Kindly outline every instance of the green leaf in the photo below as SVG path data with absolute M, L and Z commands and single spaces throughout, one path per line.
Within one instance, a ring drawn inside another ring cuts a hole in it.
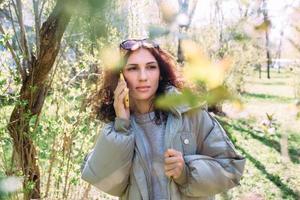
M 5 80 L 0 80 L 0 87 L 4 87 L 2 86 L 4 85 L 8 82 Z
M 215 105 L 221 101 L 223 101 L 227 99 L 231 99 L 233 98 L 231 94 L 228 90 L 228 89 L 223 86 L 219 86 L 219 87 L 213 89 L 209 91 L 208 92 L 205 97 L 206 102 L 210 105 Z
M 156 101 L 156 106 L 160 108 L 165 109 L 181 105 L 186 104 L 192 107 L 197 106 L 195 105 L 199 104 L 199 100 L 198 96 L 188 89 L 184 89 L 181 94 L 169 94 L 162 96 L 158 97 Z
M 162 27 L 152 25 L 151 27 L 150 25 L 148 29 L 149 33 L 149 37 L 150 39 L 154 39 L 154 38 L 163 36 L 168 34 L 171 32 L 167 29 Z

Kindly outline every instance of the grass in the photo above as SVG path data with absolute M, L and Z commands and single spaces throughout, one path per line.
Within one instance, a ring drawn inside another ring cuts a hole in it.
M 218 119 L 225 129 L 239 152 L 245 156 L 248 163 L 246 167 L 245 173 L 253 170 L 258 171 L 256 177 L 250 177 L 242 180 L 242 184 L 246 181 L 251 188 L 236 189 L 230 190 L 231 195 L 227 194 L 226 199 L 235 199 L 234 196 L 238 196 L 248 190 L 257 186 L 257 181 L 264 182 L 263 195 L 267 199 L 299 199 L 299 195 L 297 189 L 300 189 L 300 182 L 295 185 L 288 183 L 287 178 L 281 172 L 281 168 L 285 168 L 285 167 L 293 169 L 299 162 L 298 154 L 299 156 L 300 139 L 299 135 L 293 134 L 289 137 L 290 156 L 293 163 L 289 163 L 288 165 L 280 160 L 280 149 L 279 136 L 275 139 L 268 135 L 262 132 L 254 130 L 247 122 L 247 120 L 231 120 L 219 117 Z M 269 194 L 268 190 L 277 190 L 278 194 L 274 193 Z M 256 150 L 260 150 L 260 155 L 252 151 L 254 146 Z M 265 157 L 273 158 L 268 161 L 262 158 L 261 153 Z M 281 165 L 278 170 L 274 170 L 277 165 Z M 252 168 L 250 170 L 246 168 Z
M 295 99 L 290 97 L 280 96 L 272 95 L 268 94 L 252 93 L 250 93 L 246 92 L 242 94 L 242 97 L 247 101 L 255 100 L 268 101 L 274 101 L 282 103 L 291 103 L 296 100 Z
M 289 135 L 288 140 L 289 145 L 288 148 L 290 157 L 292 161 L 293 162 L 299 164 L 300 164 L 300 134 L 298 133 L 293 132 L 288 134 Z
M 285 85 L 286 83 L 282 81 L 276 81 L 270 82 L 266 82 L 260 81 L 262 82 L 256 81 L 248 81 L 248 83 L 255 84 L 266 85 L 271 86 L 275 86 L 279 85 L 277 86 Z
M 290 79 L 293 75 L 290 71 L 282 72 L 283 73 L 271 72 L 271 80 L 265 78 L 265 73 L 262 74 L 262 79 L 255 77 L 247 77 L 246 91 L 242 96 L 245 102 L 246 111 L 248 115 L 239 116 L 231 118 L 225 117 L 218 117 L 218 119 L 226 130 L 229 136 L 234 143 L 238 151 L 247 158 L 244 174 L 241 181 L 241 185 L 217 197 L 217 199 L 226 200 L 233 199 L 269 199 L 273 200 L 282 199 L 289 199 L 293 200 L 300 199 L 300 122 L 296 120 L 293 113 L 294 109 L 288 109 L 290 104 L 294 102 L 293 92 L 293 88 L 290 84 Z M 266 118 L 266 113 L 273 113 L 276 120 L 276 129 L 275 134 L 265 133 L 261 127 L 261 121 Z M 282 157 L 281 152 L 282 135 L 287 135 L 289 161 Z M 248 197 L 252 195 L 256 196 L 253 198 Z

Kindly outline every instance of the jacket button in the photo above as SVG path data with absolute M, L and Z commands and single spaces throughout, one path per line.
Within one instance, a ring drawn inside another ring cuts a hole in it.
M 189 144 L 189 140 L 188 139 L 184 139 L 184 144 Z

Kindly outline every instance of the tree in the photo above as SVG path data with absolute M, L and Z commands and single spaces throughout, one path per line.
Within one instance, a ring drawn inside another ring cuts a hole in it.
M 265 47 L 266 51 L 267 67 L 267 78 L 270 79 L 270 75 L 271 59 L 271 52 L 269 47 L 270 43 L 269 38 L 269 30 L 270 22 L 267 8 L 267 4 L 266 0 L 263 0 L 262 3 L 262 10 L 264 22 L 265 30 Z
M 185 24 L 178 24 L 179 26 L 179 31 L 180 33 L 185 31 L 185 32 L 189 29 L 191 22 L 193 16 L 198 3 L 198 1 L 195 1 L 191 2 L 188 0 L 178 0 L 179 7 L 180 9 L 179 14 L 188 18 L 187 23 Z M 178 43 L 177 56 L 177 60 L 179 63 L 183 63 L 184 59 L 182 48 L 182 38 L 180 37 L 178 37 Z M 189 13 L 189 8 L 190 4 L 192 4 L 191 8 L 192 7 L 190 12 Z
M 76 5 L 73 0 L 58 0 L 52 11 L 40 29 L 40 15 L 38 12 L 38 6 L 41 5 L 43 6 L 45 2 L 33 1 L 35 17 L 36 39 L 36 51 L 33 53 L 29 47 L 23 20 L 23 12 L 22 10 L 23 4 L 21 0 L 11 1 L 15 11 L 20 31 L 20 51 L 23 58 L 20 62 L 19 56 L 8 40 L 5 46 L 11 52 L 21 77 L 22 85 L 19 94 L 19 103 L 15 105 L 7 127 L 10 135 L 13 140 L 14 148 L 17 155 L 17 160 L 18 164 L 21 168 L 24 178 L 23 186 L 25 190 L 24 199 L 37 199 L 41 198 L 40 191 L 40 172 L 37 160 L 37 153 L 36 148 L 31 137 L 30 122 L 35 119 L 35 128 L 38 122 L 38 117 L 42 109 L 43 105 L 48 89 L 47 80 L 49 72 L 52 68 L 60 48 L 62 37 L 71 18 L 73 5 Z M 0 32 L 4 35 L 5 31 L 0 24 Z M 13 24 L 13 18 L 11 14 L 11 19 Z

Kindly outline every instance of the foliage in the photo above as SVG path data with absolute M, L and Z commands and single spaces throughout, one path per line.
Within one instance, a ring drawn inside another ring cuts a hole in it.
M 101 84 L 102 72 L 107 63 L 104 57 L 108 58 L 109 62 L 116 62 L 116 56 L 109 50 L 118 48 L 118 43 L 125 38 L 140 37 L 149 37 L 160 41 L 162 47 L 170 51 L 173 55 L 177 54 L 178 38 L 182 39 L 186 61 L 182 70 L 186 79 L 194 84 L 195 90 L 184 88 L 181 95 L 174 95 L 159 99 L 157 104 L 163 107 L 186 103 L 192 106 L 201 105 L 205 102 L 209 104 L 215 104 L 225 99 L 236 100 L 236 104 L 241 105 L 235 96 L 242 93 L 242 99 L 247 103 L 255 101 L 265 101 L 281 103 L 294 103 L 295 98 L 262 93 L 262 94 L 247 92 L 245 85 L 249 76 L 256 76 L 255 67 L 264 65 L 264 50 L 261 46 L 262 40 L 249 36 L 243 29 L 245 18 L 237 19 L 230 23 L 224 19 L 222 29 L 216 18 L 212 18 L 209 24 L 198 24 L 199 20 L 192 20 L 189 29 L 178 30 L 178 10 L 169 10 L 156 4 L 159 1 L 140 1 L 136 0 L 128 1 L 103 1 L 89 0 L 77 5 L 81 8 L 81 12 L 72 19 L 64 36 L 60 51 L 48 82 L 49 88 L 46 100 L 41 114 L 32 118 L 30 122 L 30 133 L 38 152 L 38 161 L 41 171 L 42 197 L 46 199 L 78 199 L 89 193 L 91 189 L 80 179 L 80 168 L 84 157 L 90 150 L 94 144 L 103 124 L 91 118 L 91 109 L 87 104 L 87 99 Z M 276 135 L 265 133 L 260 126 L 250 120 L 229 120 L 220 118 L 230 137 L 248 159 L 251 166 L 238 192 L 242 193 L 253 188 L 259 188 L 256 183 L 262 184 L 263 194 L 270 199 L 278 197 L 294 198 L 296 194 L 288 180 L 283 174 L 285 165 L 279 162 L 280 170 L 272 169 L 269 163 L 254 156 L 261 154 L 251 147 L 258 145 L 253 141 L 259 141 L 259 147 L 267 154 L 265 159 L 270 159 L 273 165 L 278 164 L 281 134 L 283 130 L 278 121 L 270 127 L 276 126 Z M 21 35 L 18 27 L 15 36 L 11 25 L 7 25 L 5 34 L 0 34 L 0 137 L 0 177 L 7 175 L 21 176 L 20 167 L 16 164 L 12 140 L 9 136 L 7 126 L 10 116 L 15 105 L 26 105 L 27 102 L 18 101 L 19 92 L 22 82 L 18 71 L 9 50 L 4 47 L 7 41 L 11 43 L 14 49 L 18 45 L 16 39 Z M 299 164 L 299 133 L 293 132 L 288 134 L 288 148 L 290 157 L 293 164 Z M 33 52 L 35 49 L 34 26 L 30 26 L 26 29 Z M 295 97 L 299 99 L 299 73 L 293 70 L 295 93 Z M 42 16 L 42 20 L 51 12 L 55 1 L 47 1 Z M 0 10 L 8 8 L 8 1 L 0 2 Z M 265 28 L 264 21 L 255 28 L 260 30 Z M 237 194 L 232 191 L 232 199 L 237 199 Z M 4 192 L 0 192 L 0 199 L 6 197 Z M 275 85 L 281 85 L 287 80 L 284 79 Z M 270 190 L 277 190 L 275 193 L 265 194 Z M 294 185 L 299 184 L 294 179 L 290 178 Z M 18 58 L 22 59 L 22 54 L 17 51 Z M 294 166 L 287 164 L 288 169 L 292 170 Z M 103 56 L 108 48 L 107 56 Z M 271 148 L 265 151 L 264 147 Z M 4 22 L 10 22 L 7 18 Z M 168 10 L 165 14 L 164 9 Z

